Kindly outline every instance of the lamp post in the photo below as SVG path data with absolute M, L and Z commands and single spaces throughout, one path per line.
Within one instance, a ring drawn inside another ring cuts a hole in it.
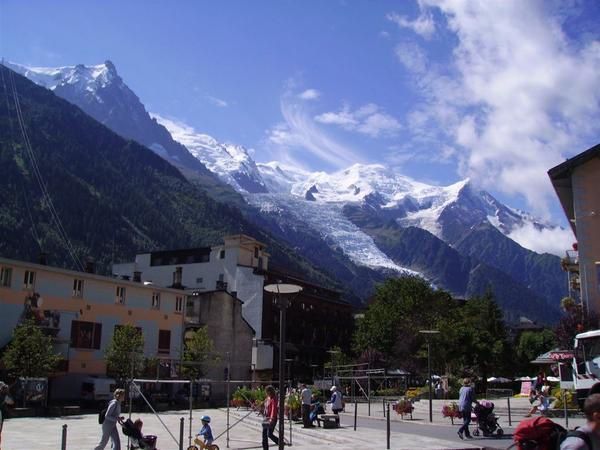
M 430 341 L 431 335 L 440 334 L 439 330 L 419 330 L 419 333 L 424 335 L 426 340 L 427 345 L 428 361 L 428 373 L 429 395 L 429 421 L 431 422 L 433 421 L 432 404 L 432 385 L 431 362 Z
M 284 413 L 285 403 L 284 380 L 285 375 L 284 372 L 285 350 L 286 312 L 290 302 L 287 296 L 296 294 L 302 291 L 302 287 L 297 285 L 280 283 L 275 283 L 264 286 L 264 290 L 274 295 L 279 306 L 280 310 L 279 357 L 279 408 L 278 412 L 279 428 L 279 449 L 284 450 Z

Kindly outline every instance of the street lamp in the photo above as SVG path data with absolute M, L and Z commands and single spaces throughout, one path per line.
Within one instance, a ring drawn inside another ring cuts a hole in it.
M 429 395 L 429 421 L 431 422 L 433 421 L 432 404 L 432 384 L 431 363 L 430 340 L 432 335 L 438 334 L 441 332 L 438 330 L 419 330 L 419 333 L 424 335 L 426 340 L 427 345 L 428 361 L 428 373 Z
M 285 341 L 286 321 L 286 311 L 290 302 L 287 296 L 297 294 L 302 291 L 302 287 L 294 284 L 276 283 L 267 285 L 263 288 L 267 292 L 273 294 L 280 309 L 279 358 L 279 409 L 278 413 L 279 419 L 279 450 L 284 450 L 284 415 L 285 403 L 284 380 Z

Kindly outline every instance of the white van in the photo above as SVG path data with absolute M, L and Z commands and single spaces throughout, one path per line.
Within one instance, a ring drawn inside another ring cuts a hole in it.
M 91 376 L 83 379 L 81 386 L 81 399 L 85 401 L 94 402 L 102 402 L 112 399 L 113 393 L 116 388 L 116 381 L 111 378 Z

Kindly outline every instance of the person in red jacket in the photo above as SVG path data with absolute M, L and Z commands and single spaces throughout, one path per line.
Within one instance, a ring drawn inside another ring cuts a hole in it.
M 266 389 L 267 398 L 264 405 L 265 419 L 263 423 L 263 427 L 262 444 L 263 450 L 268 450 L 269 446 L 268 441 L 269 437 L 277 446 L 280 440 L 273 434 L 278 418 L 278 399 L 274 387 L 270 385 Z

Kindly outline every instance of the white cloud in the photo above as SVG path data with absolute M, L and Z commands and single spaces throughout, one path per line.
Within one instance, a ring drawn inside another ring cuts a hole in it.
M 207 95 L 206 97 L 212 104 L 221 108 L 224 108 L 229 106 L 229 104 L 228 102 L 224 100 L 213 96 Z
M 283 161 L 296 161 L 302 158 L 297 158 L 295 154 L 304 151 L 336 168 L 340 168 L 357 162 L 361 162 L 362 158 L 350 147 L 339 142 L 328 135 L 314 121 L 306 108 L 305 102 L 297 100 L 298 96 L 288 92 L 282 97 L 280 105 L 283 121 L 267 131 L 267 141 L 275 150 L 277 158 Z
M 405 42 L 397 45 L 395 51 L 397 58 L 410 72 L 417 73 L 423 73 L 426 71 L 428 62 L 425 54 L 422 48 L 417 44 L 413 42 Z
M 321 94 L 318 90 L 314 89 L 308 89 L 297 95 L 299 98 L 303 100 L 315 100 L 319 98 Z
M 453 50 L 451 64 L 435 66 L 423 59 L 415 47 L 398 47 L 395 54 L 405 66 L 412 69 L 416 85 L 420 88 L 424 100 L 409 117 L 408 121 L 419 125 L 414 131 L 418 138 L 432 139 L 457 146 L 461 175 L 468 176 L 485 187 L 525 196 L 530 206 L 539 214 L 546 216 L 548 202 L 554 195 L 546 174 L 548 169 L 563 160 L 565 156 L 584 150 L 600 130 L 600 123 L 595 119 L 600 113 L 600 41 L 573 42 L 562 29 L 563 24 L 549 8 L 553 3 L 513 0 L 474 2 L 463 0 L 420 0 L 419 5 L 424 9 L 438 8 L 446 20 L 448 29 L 456 35 L 457 43 Z
M 508 236 L 522 246 L 539 253 L 550 253 L 560 256 L 564 256 L 565 249 L 570 248 L 572 243 L 576 240 L 571 230 L 557 227 L 552 229 L 539 229 L 530 223 L 526 223 L 523 227 L 514 229 Z
M 326 112 L 315 116 L 315 121 L 325 124 L 336 125 L 350 131 L 355 131 L 373 137 L 378 137 L 384 135 L 394 135 L 400 130 L 401 126 L 398 120 L 392 116 L 386 113 L 377 105 L 371 103 L 363 106 L 353 111 L 346 105 L 340 110 L 336 112 Z
M 419 15 L 415 20 L 409 20 L 406 16 L 400 15 L 394 12 L 387 14 L 387 19 L 396 24 L 401 28 L 406 28 L 411 30 L 425 38 L 428 39 L 434 34 L 436 28 L 435 23 L 431 14 L 428 10 L 420 6 L 421 11 Z

